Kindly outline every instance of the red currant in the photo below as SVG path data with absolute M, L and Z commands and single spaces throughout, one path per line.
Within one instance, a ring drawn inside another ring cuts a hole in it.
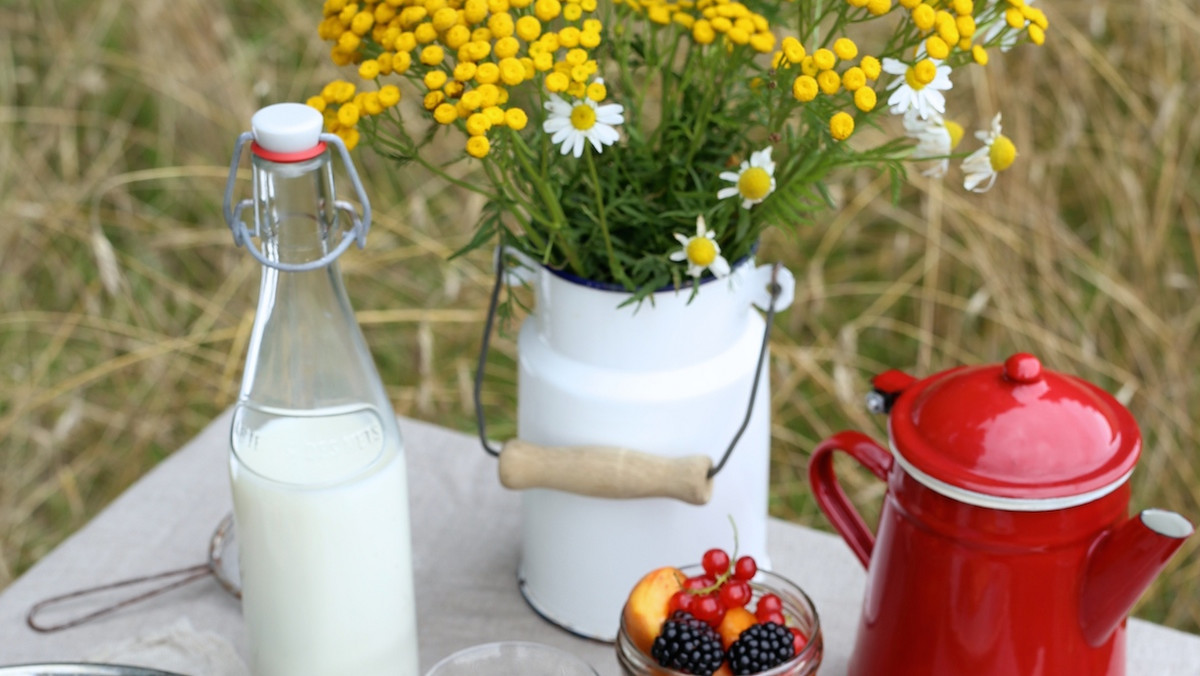
M 721 604 L 716 594 L 707 594 L 702 596 L 696 596 L 693 600 L 691 606 L 691 612 L 694 617 L 714 627 L 719 626 L 726 612 L 726 608 Z
M 672 614 L 677 611 L 691 612 L 691 607 L 696 595 L 681 590 L 673 594 L 669 602 L 669 610 Z
M 789 627 L 793 635 L 794 651 L 794 655 L 799 655 L 807 644 L 808 640 L 802 631 L 797 627 Z
M 707 576 L 697 576 L 686 579 L 683 585 L 683 589 L 691 591 L 696 591 L 710 587 L 715 584 L 715 579 Z
M 781 626 L 786 626 L 786 620 L 781 612 L 773 611 L 766 613 L 760 611 L 756 613 L 756 618 L 762 623 L 772 622 Z
M 754 559 L 749 556 L 743 556 L 738 558 L 734 566 L 733 577 L 739 580 L 749 580 L 753 578 L 757 571 L 757 565 Z
M 776 594 L 766 594 L 760 598 L 756 607 L 757 611 L 770 612 L 778 612 L 782 610 L 782 601 Z
M 719 596 L 722 603 L 728 608 L 740 607 L 745 607 L 752 597 L 751 589 L 748 583 L 742 580 L 732 579 L 724 584 L 719 591 Z
M 716 578 L 728 571 L 730 564 L 730 556 L 723 550 L 716 548 L 708 550 L 704 555 L 701 562 L 704 569 L 711 577 Z

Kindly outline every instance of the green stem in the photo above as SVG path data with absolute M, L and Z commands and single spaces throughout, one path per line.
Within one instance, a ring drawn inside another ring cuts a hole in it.
M 544 178 L 544 174 L 540 174 L 534 169 L 527 156 L 531 151 L 520 135 L 513 133 L 512 138 L 517 149 L 513 154 L 546 206 L 551 212 L 549 227 L 552 240 L 554 233 L 559 233 L 566 221 L 561 204 L 552 192 Z M 584 274 L 583 267 L 577 253 L 565 237 L 559 237 L 558 241 L 571 269 L 580 275 Z
M 604 201 L 602 188 L 595 165 L 592 149 L 589 145 L 585 150 L 586 162 L 596 197 L 599 224 L 602 234 L 607 255 L 614 278 L 628 286 L 633 286 L 616 257 L 613 249 L 607 225 Z
M 512 188 L 512 195 L 510 195 L 503 179 L 495 175 L 495 169 L 490 165 L 485 165 L 485 169 L 489 179 L 493 184 L 501 186 L 507 199 L 498 202 L 503 210 L 509 213 L 521 223 L 523 231 L 536 249 L 543 250 L 548 248 L 546 242 L 532 225 L 532 221 L 546 222 L 545 217 L 535 213 L 530 205 L 526 204 L 522 197 L 517 196 L 518 191 Z M 523 213 L 513 206 L 514 202 L 524 207 L 527 213 Z

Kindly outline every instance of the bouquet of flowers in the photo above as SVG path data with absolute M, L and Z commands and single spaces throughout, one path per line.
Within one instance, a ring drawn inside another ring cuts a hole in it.
M 489 201 L 467 250 L 500 240 L 550 266 L 589 280 L 616 284 L 638 294 L 730 272 L 730 262 L 749 256 L 765 228 L 809 224 L 832 203 L 824 183 L 834 170 L 867 166 L 888 171 L 897 182 L 910 161 L 926 162 L 925 174 L 944 176 L 964 130 L 948 114 L 945 97 L 959 68 L 985 66 L 991 57 L 1022 42 L 1043 43 L 1048 20 L 1028 0 L 874 0 L 359 0 L 326 0 L 318 31 L 336 64 L 355 68 L 357 77 L 333 81 L 308 103 L 324 113 L 328 128 L 352 147 L 362 140 L 399 163 L 414 162 L 454 183 L 484 194 Z M 962 165 L 966 190 L 985 191 L 1017 155 L 997 115 Z M 446 133 L 461 138 L 460 152 L 434 157 L 429 142 Z M 447 173 L 448 163 L 477 162 L 479 180 L 462 180 Z M 398 104 L 404 91 L 421 99 L 405 116 Z M 902 119 L 904 134 L 886 132 L 890 115 Z

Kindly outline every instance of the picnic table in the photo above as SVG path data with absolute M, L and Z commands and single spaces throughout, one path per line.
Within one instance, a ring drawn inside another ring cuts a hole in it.
M 214 529 L 231 510 L 227 465 L 230 413 L 226 413 L 123 493 L 101 513 L 0 593 L 0 665 L 49 662 L 113 661 L 206 676 L 243 675 L 246 652 L 239 602 L 210 575 L 83 625 L 52 633 L 34 633 L 25 622 L 30 606 L 51 596 L 112 581 L 205 563 Z M 575 637 L 538 617 L 522 599 L 515 579 L 519 554 L 520 496 L 499 486 L 495 460 L 482 452 L 475 437 L 404 417 L 399 419 L 408 462 L 420 659 L 423 672 L 447 654 L 471 645 L 509 639 L 533 641 L 562 648 L 585 659 L 603 676 L 619 674 L 612 645 Z M 843 676 L 851 650 L 865 582 L 864 569 L 836 536 L 771 518 L 768 530 L 768 549 L 774 570 L 798 583 L 812 598 L 820 614 L 826 649 L 821 676 Z M 1128 676 L 1200 676 L 1200 637 L 1132 618 L 1128 626 Z

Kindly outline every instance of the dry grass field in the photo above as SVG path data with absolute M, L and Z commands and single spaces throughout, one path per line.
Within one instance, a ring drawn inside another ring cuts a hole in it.
M 883 439 L 882 420 L 866 413 L 861 400 L 872 374 L 896 366 L 923 375 L 963 363 L 995 362 L 1018 350 L 1036 352 L 1054 370 L 1076 374 L 1117 394 L 1139 420 L 1146 446 L 1133 482 L 1135 507 L 1163 506 L 1200 521 L 1200 115 L 1200 9 L 1193 0 L 1037 0 L 1052 22 L 1046 46 L 1020 48 L 985 69 L 966 69 L 950 103 L 979 114 L 963 121 L 973 130 L 999 109 L 1021 156 L 990 193 L 978 196 L 913 175 L 898 204 L 890 200 L 886 178 L 863 173 L 838 177 L 839 208 L 820 225 L 763 242 L 760 259 L 784 261 L 798 276 L 797 303 L 778 317 L 772 359 L 774 429 L 773 514 L 798 522 L 827 528 L 811 500 L 804 471 L 811 447 L 834 430 L 856 427 Z M 285 0 L 243 4 L 226 0 L 9 0 L 0 11 L 0 589 L 234 401 L 257 291 L 258 265 L 232 242 L 219 212 L 232 142 L 261 104 L 307 98 L 332 74 L 314 30 L 320 3 Z M 470 431 L 470 380 L 490 279 L 487 254 L 447 262 L 447 255 L 465 241 L 482 204 L 423 174 L 392 170 L 366 150 L 355 153 L 377 211 L 369 246 L 342 259 L 349 289 L 397 410 L 406 415 Z M 1192 538 L 1136 610 L 1138 615 L 1185 630 L 1200 632 L 1200 536 Z M 511 339 L 499 337 L 486 391 L 493 434 L 511 433 L 515 422 Z M 883 486 L 845 467 L 861 505 L 877 504 Z

